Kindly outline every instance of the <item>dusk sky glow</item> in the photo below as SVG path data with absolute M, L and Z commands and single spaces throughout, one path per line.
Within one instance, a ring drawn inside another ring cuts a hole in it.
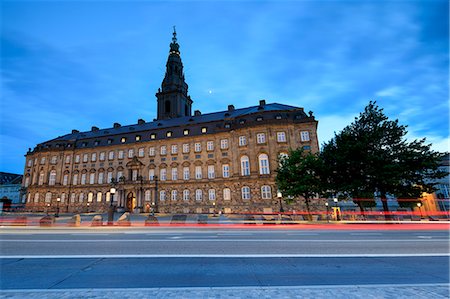
M 376 100 L 388 116 L 408 125 L 409 139 L 426 137 L 436 151 L 449 151 L 449 4 L 447 0 L 414 1 L 228 1 L 4 1 L 1 5 L 1 125 L 0 172 L 23 173 L 26 151 L 37 144 L 70 133 L 72 129 L 87 131 L 93 126 L 108 128 L 116 121 L 123 125 L 136 124 L 139 117 L 149 122 L 156 118 L 156 92 L 162 82 L 174 25 L 176 25 L 185 75 L 194 109 L 206 113 L 224 110 L 232 103 L 237 108 L 257 105 L 260 99 L 290 105 L 304 107 L 305 111 L 312 110 L 319 123 L 319 144 L 326 142 L 355 118 L 371 100 Z

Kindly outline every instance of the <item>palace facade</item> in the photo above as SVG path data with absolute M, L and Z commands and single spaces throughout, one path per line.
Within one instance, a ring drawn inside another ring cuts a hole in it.
M 254 106 L 237 109 L 231 104 L 226 110 L 202 115 L 197 109 L 192 115 L 192 100 L 189 96 L 176 36 L 174 31 L 163 82 L 157 93 L 157 119 L 149 123 L 139 118 L 136 124 L 123 126 L 115 122 L 112 128 L 102 129 L 94 127 L 88 132 L 71 131 L 71 133 L 37 145 L 34 149 L 27 152 L 23 181 L 24 198 L 27 211 L 43 211 L 58 208 L 62 212 L 106 211 L 112 202 L 119 211 L 142 212 L 205 213 L 220 211 L 224 213 L 255 212 L 277 212 L 280 208 L 275 179 L 280 156 L 287 154 L 290 148 L 302 148 L 314 152 L 318 152 L 317 123 L 312 112 L 305 113 L 303 108 L 274 103 L 267 103 L 262 99 Z M 113 186 L 116 191 L 114 195 L 109 192 Z

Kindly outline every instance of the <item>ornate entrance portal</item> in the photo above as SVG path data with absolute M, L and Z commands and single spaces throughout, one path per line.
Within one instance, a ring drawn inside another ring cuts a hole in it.
M 133 212 L 133 211 L 136 206 L 136 198 L 133 192 L 129 192 L 127 196 L 126 205 L 126 211 L 129 212 Z

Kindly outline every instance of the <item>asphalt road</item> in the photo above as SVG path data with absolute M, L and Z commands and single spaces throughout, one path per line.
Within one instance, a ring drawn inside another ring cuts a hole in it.
M 136 229 L 89 229 L 31 230 L 27 229 L 1 230 L 1 289 L 131 288 L 175 287 L 278 286 L 376 284 L 410 284 L 449 283 L 449 231 L 341 231 L 275 230 L 264 231 L 254 230 L 232 230 L 158 229 L 154 228 Z

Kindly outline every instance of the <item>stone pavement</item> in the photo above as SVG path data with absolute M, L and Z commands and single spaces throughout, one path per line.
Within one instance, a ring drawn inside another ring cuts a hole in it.
M 145 298 L 215 298 L 255 298 L 259 299 L 286 298 L 343 298 L 347 299 L 358 298 L 370 299 L 373 298 L 391 298 L 402 299 L 423 298 L 432 299 L 449 298 L 449 284 L 424 284 L 422 285 L 371 285 L 349 286 L 310 286 L 288 287 L 207 287 L 185 288 L 160 288 L 138 289 L 67 289 L 59 290 L 55 289 L 51 290 L 6 290 L 0 291 L 0 298 L 25 298 L 29 299 L 40 298 L 54 299 L 83 298 L 97 299 L 104 298 L 138 299 Z

